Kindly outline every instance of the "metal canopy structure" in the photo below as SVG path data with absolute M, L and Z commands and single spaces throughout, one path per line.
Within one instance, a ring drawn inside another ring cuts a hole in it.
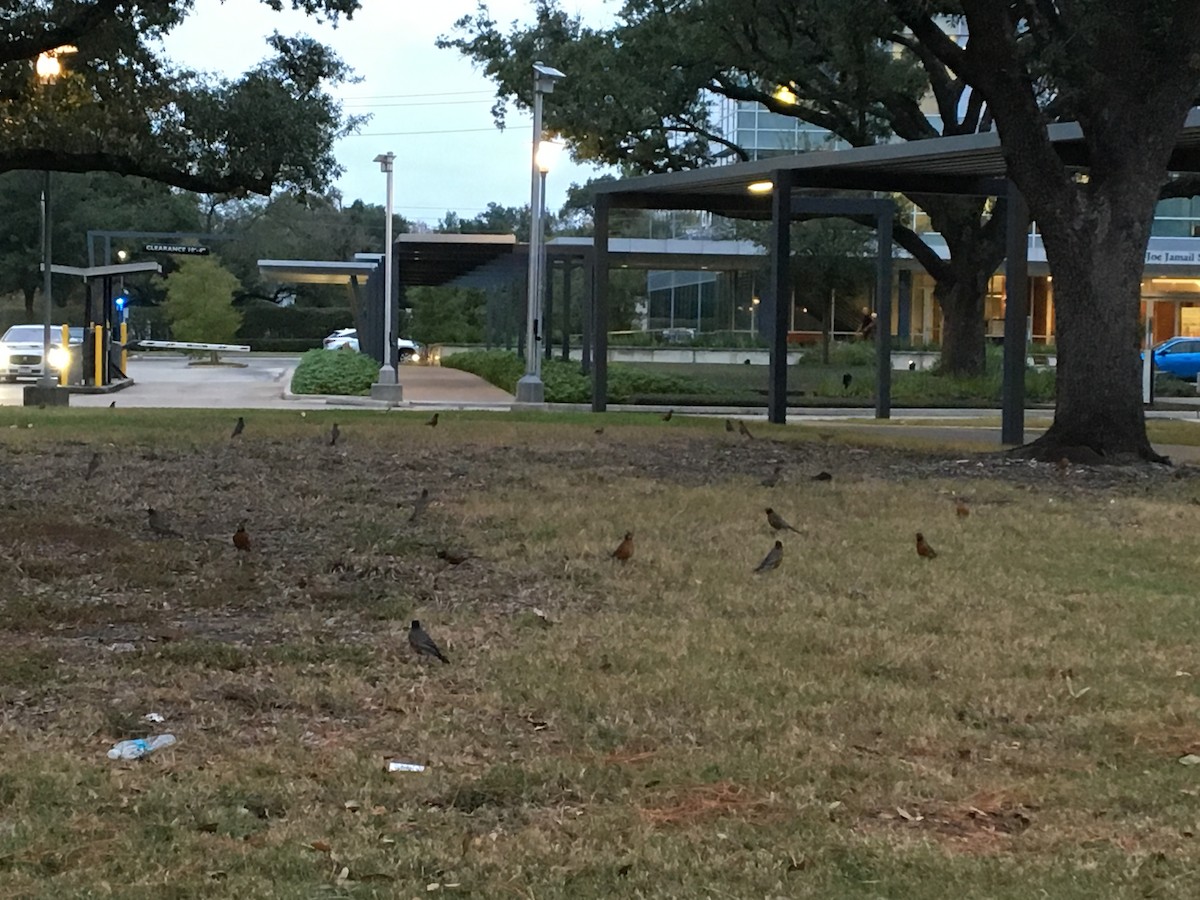
M 790 259 L 790 224 L 797 218 L 818 215 L 864 216 L 851 199 L 812 195 L 812 191 L 956 194 L 1007 197 L 1005 314 L 1002 413 L 1002 442 L 1023 444 L 1029 216 L 1025 202 L 1009 179 L 999 135 L 992 132 L 841 150 L 828 150 L 684 172 L 651 175 L 596 185 L 595 232 L 596 296 L 592 410 L 603 411 L 607 404 L 607 276 L 609 265 L 609 213 L 611 209 L 702 210 L 729 217 L 771 220 L 768 252 L 772 260 L 773 314 L 768 316 L 770 351 L 768 415 L 772 423 L 786 421 L 785 303 Z M 877 310 L 882 326 L 877 332 L 877 418 L 890 415 L 890 219 L 878 240 Z M 1086 172 L 1089 162 L 1081 128 L 1076 122 L 1049 126 L 1048 135 L 1060 159 L 1067 167 Z M 1190 112 L 1171 157 L 1170 170 L 1177 173 L 1200 173 L 1200 110 Z
M 447 284 L 503 257 L 512 255 L 517 246 L 516 236 L 509 234 L 456 234 L 407 233 L 398 235 L 394 247 L 397 276 L 403 286 L 438 286 Z

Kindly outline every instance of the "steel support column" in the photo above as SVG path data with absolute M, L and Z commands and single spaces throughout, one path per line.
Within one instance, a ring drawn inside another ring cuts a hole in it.
M 1027 353 L 1028 246 L 1029 212 L 1023 197 L 1011 180 L 1008 184 L 1007 198 L 1005 285 L 1005 308 L 1003 352 L 1002 411 L 1002 444 L 1021 445 L 1024 441 L 1025 368 Z
M 771 423 L 782 424 L 786 422 L 787 400 L 787 336 L 791 298 L 790 240 L 792 213 L 791 191 L 792 173 L 788 170 L 777 170 L 772 174 L 773 190 L 771 202 L 771 222 L 768 243 L 771 262 L 771 298 L 770 321 L 766 329 L 769 348 L 768 418 Z
M 609 309 L 608 283 L 609 279 L 609 219 L 610 201 L 608 196 L 601 194 L 596 196 L 594 214 L 594 264 L 592 302 L 593 311 L 592 412 L 605 412 L 607 403 L 607 373 L 608 351 Z
M 891 401 L 891 338 L 892 326 L 891 317 L 892 295 L 892 245 L 893 215 L 892 204 L 888 203 L 884 210 L 877 213 L 876 228 L 877 240 L 876 295 L 875 311 L 877 315 L 875 331 L 877 372 L 876 377 L 876 419 L 890 419 Z

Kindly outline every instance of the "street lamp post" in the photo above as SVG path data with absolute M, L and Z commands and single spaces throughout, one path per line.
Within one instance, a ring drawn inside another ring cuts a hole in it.
M 56 379 L 50 370 L 50 356 L 53 312 L 52 305 L 52 229 L 50 203 L 50 190 L 51 172 L 45 169 L 41 205 L 43 285 L 43 340 L 42 373 L 36 385 L 39 390 L 48 393 L 53 393 L 56 385 Z M 74 46 L 65 45 L 40 53 L 33 64 L 38 81 L 43 85 L 53 84 L 62 74 L 63 66 L 59 56 L 77 52 Z M 39 394 L 39 402 L 44 402 L 43 394 Z
M 383 335 L 382 342 L 383 356 L 377 382 L 371 386 L 371 397 L 398 404 L 402 399 L 402 386 L 398 383 L 397 372 L 393 361 L 396 351 L 396 343 L 391 334 L 392 323 L 393 283 L 393 186 L 395 153 L 389 152 L 375 157 L 374 161 L 380 164 L 380 170 L 386 174 L 386 212 L 384 270 Z
M 548 333 L 551 326 L 550 322 L 544 320 L 546 312 L 546 299 L 545 290 L 547 281 L 546 250 L 546 178 L 564 147 L 562 141 L 552 140 L 543 140 L 538 143 L 535 155 L 535 162 L 540 176 L 538 230 L 539 228 L 536 304 L 537 312 L 538 332 L 546 343 L 545 354 L 549 359 L 552 342 Z M 540 361 L 537 369 L 540 376 Z
M 537 61 L 533 64 L 534 78 L 531 204 L 531 228 L 529 242 L 529 256 L 526 345 L 525 350 L 525 373 L 517 383 L 516 402 L 540 404 L 544 401 L 544 385 L 541 378 L 541 355 L 539 343 L 542 337 L 540 327 L 542 279 L 542 256 L 544 249 L 542 217 L 544 172 L 539 164 L 539 153 L 544 142 L 542 134 L 542 108 L 544 95 L 553 92 L 555 83 L 565 77 L 563 72 Z

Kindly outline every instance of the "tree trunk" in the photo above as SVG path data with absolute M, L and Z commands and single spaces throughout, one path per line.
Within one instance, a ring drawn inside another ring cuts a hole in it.
M 984 374 L 986 360 L 986 341 L 984 319 L 985 293 L 970 281 L 947 279 L 937 282 L 934 294 L 943 314 L 942 347 L 938 369 L 940 374 L 963 377 Z
M 1048 259 L 1055 276 L 1055 301 L 1058 357 L 1055 419 L 1048 432 L 1023 450 L 1027 455 L 1048 461 L 1087 461 L 1093 452 L 1109 462 L 1136 459 L 1165 462 L 1152 448 L 1146 435 L 1141 383 L 1139 311 L 1142 273 L 1150 223 L 1124 221 L 1132 228 L 1095 227 L 1097 220 L 1084 221 L 1093 226 L 1070 229 L 1054 238 L 1045 233 Z
M 22 290 L 24 299 L 24 303 L 26 315 L 31 319 L 34 314 L 34 302 L 36 294 L 36 290 L 25 286 Z

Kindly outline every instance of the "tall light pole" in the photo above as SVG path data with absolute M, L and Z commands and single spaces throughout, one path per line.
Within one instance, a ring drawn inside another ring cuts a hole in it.
M 50 169 L 44 171 L 44 180 L 41 202 L 43 293 L 44 310 L 42 372 L 38 382 L 38 388 L 53 390 L 57 380 L 51 372 L 49 361 L 52 338 L 52 276 L 51 271 L 52 249 L 50 199 Z M 34 65 L 36 76 L 42 85 L 52 85 L 61 75 L 64 68 L 58 56 L 76 52 L 76 48 L 70 45 L 64 45 L 53 50 L 39 53 Z
M 536 61 L 533 65 L 534 81 L 532 165 L 531 202 L 531 227 L 529 243 L 529 260 L 526 343 L 525 348 L 525 373 L 517 383 L 516 400 L 521 403 L 544 403 L 544 385 L 541 378 L 540 326 L 542 279 L 542 256 L 544 243 L 542 234 L 543 174 L 538 161 L 539 150 L 542 143 L 542 108 L 544 95 L 553 92 L 555 83 L 566 76 L 563 72 Z
M 546 229 L 546 178 L 564 147 L 564 143 L 557 140 L 543 140 L 538 143 L 535 153 L 535 161 L 540 177 L 539 197 L 540 203 L 538 220 L 539 234 L 536 303 L 539 332 L 545 343 L 545 356 L 549 357 L 552 343 L 549 332 L 552 324 L 544 320 L 546 307 L 545 292 L 547 280 L 546 249 L 545 233 Z M 538 366 L 539 375 L 541 362 Z
M 396 368 L 393 362 L 397 345 L 391 334 L 393 293 L 393 186 L 395 153 L 389 152 L 375 157 L 374 161 L 380 164 L 380 170 L 386 174 L 386 212 L 384 269 L 383 334 L 382 342 L 383 357 L 376 384 L 372 385 L 371 397 L 399 403 L 402 398 L 402 388 L 398 383 Z

